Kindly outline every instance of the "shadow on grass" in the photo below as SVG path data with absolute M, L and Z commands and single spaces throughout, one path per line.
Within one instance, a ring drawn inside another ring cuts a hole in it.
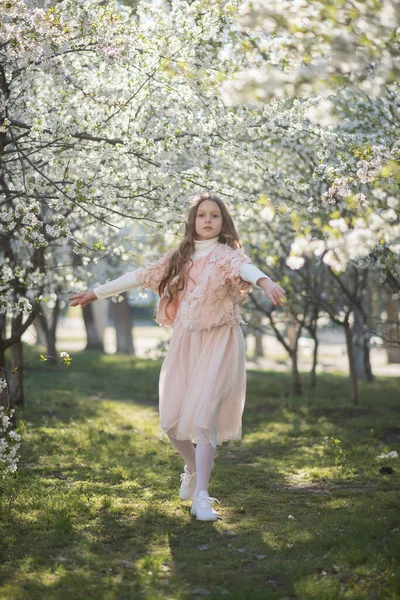
M 25 369 L 25 407 L 28 411 L 30 420 L 35 419 L 50 426 L 59 423 L 66 423 L 72 420 L 76 422 L 98 417 L 105 409 L 100 405 L 103 400 L 133 403 L 141 406 L 158 408 L 158 378 L 161 366 L 161 361 L 141 359 L 128 355 L 107 355 L 95 352 L 78 352 L 72 355 L 73 361 L 69 367 L 44 363 Z M 25 360 L 35 357 L 36 353 L 31 347 Z M 24 410 L 19 414 L 24 419 Z M 89 403 L 87 399 L 95 401 Z
M 392 427 L 397 395 L 396 382 L 384 380 L 374 387 L 362 387 L 360 407 L 354 408 L 345 400 L 346 381 L 330 374 L 319 379 L 319 387 L 300 398 L 289 396 L 290 378 L 288 374 L 248 371 L 248 395 L 243 422 L 243 440 L 219 446 L 209 492 L 220 500 L 218 523 L 201 523 L 189 515 L 190 503 L 179 503 L 178 494 L 182 461 L 167 441 L 159 441 L 154 434 L 156 419 L 157 394 L 159 362 L 81 354 L 73 371 L 28 373 L 26 419 L 32 422 L 24 451 L 24 463 L 12 487 L 2 498 L 2 520 L 0 536 L 3 541 L 1 574 L 4 598 L 16 600 L 110 598 L 121 599 L 229 597 L 233 600 L 289 598 L 334 599 L 347 590 L 355 597 L 393 597 L 400 587 L 393 561 L 399 552 L 397 499 L 396 478 L 380 477 L 375 459 L 385 431 Z M 112 406 L 126 408 L 126 415 L 113 413 Z M 318 477 L 315 481 L 306 474 L 314 470 Z M 356 490 L 345 485 L 350 481 L 360 487 Z
M 26 573 L 19 580 L 21 592 L 12 597 L 16 600 L 28 598 L 63 599 L 69 597 L 79 600 L 91 597 L 100 598 L 179 598 L 188 600 L 205 596 L 215 600 L 227 595 L 233 600 L 274 598 L 312 598 L 316 600 L 340 597 L 344 586 L 351 585 L 359 597 L 385 597 L 396 590 L 396 582 L 381 582 L 382 596 L 376 595 L 376 583 L 369 574 L 371 555 L 378 541 L 384 539 L 386 557 L 394 556 L 396 551 L 393 535 L 376 518 L 371 506 L 374 496 L 339 501 L 324 497 L 297 500 L 294 493 L 275 492 L 265 498 L 263 504 L 253 496 L 242 508 L 241 501 L 232 494 L 228 507 L 219 510 L 223 516 L 217 523 L 201 523 L 187 516 L 189 505 L 176 510 L 173 516 L 157 501 L 129 516 L 114 515 L 105 508 L 97 519 L 95 536 L 74 531 L 72 544 L 70 538 L 38 538 L 38 548 L 29 550 L 29 560 L 35 571 Z M 288 520 L 286 512 L 294 506 L 295 520 Z M 256 509 L 258 518 L 250 518 L 248 513 Z M 377 570 L 380 578 L 384 577 L 384 567 Z M 52 553 L 43 557 L 44 547 Z M 356 565 L 362 565 L 358 573 L 353 571 Z M 54 576 L 49 576 L 49 562 Z M 29 531 L 21 530 L 29 536 Z

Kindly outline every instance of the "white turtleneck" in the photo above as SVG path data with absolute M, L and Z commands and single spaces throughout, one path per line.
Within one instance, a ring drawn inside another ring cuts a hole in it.
M 103 299 L 140 286 L 137 280 L 135 271 L 131 271 L 116 279 L 94 288 L 93 290 L 98 299 Z M 194 260 L 203 258 L 219 244 L 217 236 L 206 240 L 194 240 L 195 250 L 191 257 Z M 244 280 L 249 282 L 258 287 L 257 281 L 261 278 L 270 278 L 259 269 L 251 264 L 245 264 L 241 266 L 240 277 Z
M 218 236 L 205 240 L 194 240 L 195 250 L 191 257 L 193 261 L 204 257 L 215 248 L 218 244 Z
M 205 240 L 194 240 L 195 250 L 191 257 L 193 261 L 202 258 L 212 251 L 214 247 L 218 245 L 218 236 Z M 259 269 L 251 264 L 244 264 L 241 268 L 240 273 L 240 277 L 244 280 L 250 282 L 255 286 L 260 287 L 256 282 L 261 278 L 270 278 Z

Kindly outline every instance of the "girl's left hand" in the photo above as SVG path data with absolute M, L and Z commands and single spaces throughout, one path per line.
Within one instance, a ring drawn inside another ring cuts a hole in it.
M 70 304 L 71 308 L 76 306 L 81 305 L 82 309 L 98 299 L 93 290 L 91 289 L 86 292 L 83 292 L 69 297 L 69 300 L 73 300 L 74 301 Z
M 267 296 L 275 306 L 278 304 L 283 306 L 285 298 L 284 296 L 286 292 L 281 286 L 274 282 L 270 279 L 266 278 L 260 278 L 256 283 L 261 286 L 264 290 Z

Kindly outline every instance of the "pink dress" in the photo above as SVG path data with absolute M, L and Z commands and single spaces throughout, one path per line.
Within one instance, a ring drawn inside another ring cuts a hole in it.
M 244 409 L 246 390 L 245 345 L 243 334 L 239 324 L 233 326 L 222 325 L 190 332 L 185 315 L 185 295 L 190 293 L 196 288 L 196 282 L 211 254 L 204 257 L 193 261 L 186 289 L 179 292 L 179 306 L 167 353 L 162 364 L 159 383 L 159 403 L 161 435 L 160 439 L 167 433 L 180 440 L 191 440 L 195 443 L 207 440 L 215 447 L 230 439 L 242 439 L 242 414 Z

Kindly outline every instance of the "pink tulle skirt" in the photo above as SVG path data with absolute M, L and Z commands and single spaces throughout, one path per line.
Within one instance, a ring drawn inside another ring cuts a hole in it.
M 183 322 L 177 322 L 174 326 L 167 353 L 162 364 L 159 382 L 159 405 L 161 434 L 160 439 L 167 433 L 180 440 L 191 440 L 195 443 L 208 441 L 215 447 L 230 439 L 242 439 L 242 415 L 245 403 L 246 387 L 245 344 L 243 334 L 239 324 L 232 327 L 225 325 L 191 332 Z

